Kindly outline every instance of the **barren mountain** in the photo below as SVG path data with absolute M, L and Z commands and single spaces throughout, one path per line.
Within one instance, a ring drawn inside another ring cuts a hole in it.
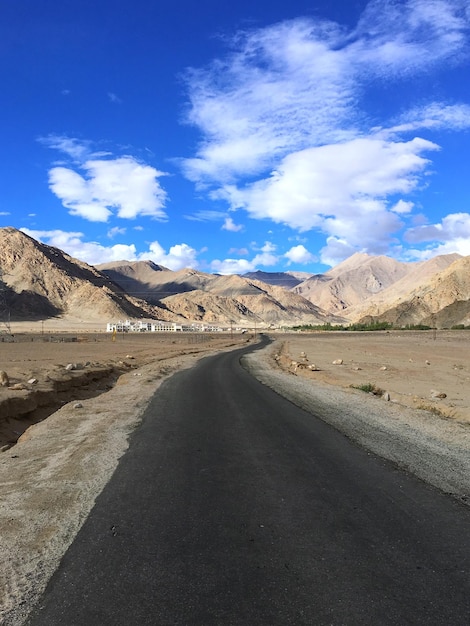
M 311 273 L 303 272 L 271 272 L 258 271 L 254 272 L 249 272 L 242 275 L 243 278 L 260 281 L 270 285 L 281 287 L 288 289 L 292 289 L 302 282 L 313 276 Z
M 1 228 L 0 233 L 0 265 L 6 290 L 6 297 L 12 319 L 40 319 L 45 317 L 61 315 L 84 319 L 102 319 L 127 316 L 140 317 L 156 317 L 155 310 L 143 302 L 139 302 L 129 297 L 116 285 L 93 267 L 73 258 L 56 248 L 40 243 L 27 235 L 13 228 Z
M 199 289 L 204 290 L 207 284 L 217 277 L 216 276 L 188 268 L 177 271 L 173 271 L 149 261 L 132 262 L 122 261 L 116 263 L 97 265 L 96 268 L 118 285 L 128 294 L 144 299 L 150 303 L 157 303 L 166 297 Z
M 293 292 L 301 295 L 329 313 L 343 315 L 344 309 L 358 304 L 388 287 L 403 277 L 410 271 L 413 264 L 406 264 L 384 256 L 372 256 L 362 253 L 357 253 L 324 274 L 314 276 L 294 287 Z
M 404 326 L 408 324 L 422 324 L 439 327 L 449 327 L 460 324 L 470 325 L 470 256 L 459 258 L 442 271 L 435 274 L 405 296 L 400 298 L 394 303 L 388 301 L 380 307 L 372 307 L 370 312 L 362 317 L 362 321 L 387 321 L 398 326 Z
M 470 258 L 457 255 L 440 256 L 422 263 L 402 263 L 386 257 L 374 257 L 357 253 L 325 274 L 311 277 L 289 290 L 279 286 L 284 280 L 284 273 L 270 275 L 272 284 L 245 276 L 222 276 L 186 269 L 175 272 L 149 261 L 133 262 L 122 261 L 94 267 L 73 258 L 56 248 L 42 244 L 14 228 L 2 228 L 0 232 L 0 267 L 3 273 L 3 293 L 11 312 L 12 319 L 43 319 L 54 316 L 77 319 L 106 321 L 126 318 L 155 318 L 164 320 L 249 325 L 257 323 L 262 324 L 287 325 L 341 323 L 345 321 L 369 321 L 384 320 L 399 325 L 423 323 L 442 326 L 469 324 L 470 294 Z M 257 276 L 270 274 L 259 272 Z
M 208 323 L 275 323 L 298 324 L 302 323 L 323 324 L 331 318 L 323 311 L 300 296 L 291 293 L 280 287 L 275 287 L 260 281 L 250 279 L 245 276 L 234 275 L 224 276 L 205 273 L 190 269 L 176 271 L 164 270 L 150 262 L 124 262 L 110 267 L 101 265 L 97 267 L 128 292 L 143 298 L 152 303 L 161 303 L 168 311 L 192 321 L 200 321 Z
M 449 254 L 435 257 L 423 262 L 413 263 L 409 265 L 409 272 L 400 279 L 376 294 L 372 295 L 367 299 L 346 309 L 343 313 L 349 320 L 356 321 L 366 316 L 379 316 L 386 311 L 397 306 L 404 301 L 408 301 L 413 291 L 427 284 L 431 278 L 450 266 L 455 261 L 462 258 L 459 254 Z

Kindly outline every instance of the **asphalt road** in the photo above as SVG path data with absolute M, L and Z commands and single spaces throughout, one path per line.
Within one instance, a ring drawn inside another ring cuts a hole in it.
M 203 359 L 195 368 L 177 373 L 162 385 L 148 409 L 142 426 L 132 435 L 130 447 L 52 579 L 41 603 L 27 623 L 31 626 L 249 625 L 422 625 L 468 626 L 470 619 L 470 510 L 357 446 L 316 417 L 296 407 L 251 377 L 239 364 L 240 351 Z

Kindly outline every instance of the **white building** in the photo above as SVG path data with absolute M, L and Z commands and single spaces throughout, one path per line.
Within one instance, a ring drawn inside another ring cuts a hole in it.
M 129 320 L 121 321 L 115 322 L 108 322 L 107 325 L 106 332 L 114 332 L 118 333 L 133 332 L 181 332 L 183 329 L 182 325 L 172 322 L 148 320 Z

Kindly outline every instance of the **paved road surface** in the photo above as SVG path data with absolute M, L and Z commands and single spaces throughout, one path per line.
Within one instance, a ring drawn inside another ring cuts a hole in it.
M 239 366 L 240 351 L 204 359 L 194 368 L 174 375 L 163 384 L 149 407 L 143 424 L 133 435 L 130 448 L 49 585 L 44 598 L 28 623 L 32 626 L 249 625 L 424 625 L 467 626 L 470 622 L 470 510 L 356 446 L 323 422 L 289 403 L 254 379 Z

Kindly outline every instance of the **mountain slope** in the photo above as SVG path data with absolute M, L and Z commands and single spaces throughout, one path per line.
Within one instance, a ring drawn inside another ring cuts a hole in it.
M 368 314 L 362 316 L 361 321 L 387 321 L 398 326 L 403 326 L 409 324 L 426 324 L 430 326 L 449 327 L 459 324 L 470 325 L 470 256 L 459 258 L 442 271 L 433 275 L 425 282 L 394 303 L 387 302 L 381 306 L 378 313 L 376 307 L 370 309 Z
M 393 283 L 387 288 L 373 295 L 356 305 L 350 307 L 343 312 L 346 317 L 352 321 L 357 321 L 365 316 L 379 316 L 386 311 L 397 306 L 403 301 L 408 301 L 413 291 L 428 283 L 429 280 L 440 272 L 448 268 L 453 262 L 462 258 L 459 254 L 449 254 L 435 257 L 423 262 L 410 264 L 410 271 L 399 280 Z
M 271 272 L 257 271 L 255 272 L 249 272 L 241 275 L 243 278 L 260 281 L 270 285 L 281 287 L 288 289 L 292 289 L 302 282 L 306 280 L 312 276 L 312 274 L 304 272 Z
M 6 285 L 12 319 L 39 319 L 45 316 L 58 315 L 89 319 L 98 319 L 128 316 L 141 317 L 143 315 L 155 317 L 154 313 L 146 303 L 132 300 L 116 285 L 96 269 L 71 257 L 60 250 L 41 243 L 18 230 L 9 227 L 0 229 L 0 266 L 3 272 L 3 280 Z
M 348 259 L 324 274 L 314 276 L 296 286 L 292 291 L 302 296 L 328 312 L 342 315 L 344 310 L 361 302 L 388 287 L 407 274 L 410 270 L 412 264 L 406 264 L 384 256 L 371 256 L 361 253 L 357 253 Z

